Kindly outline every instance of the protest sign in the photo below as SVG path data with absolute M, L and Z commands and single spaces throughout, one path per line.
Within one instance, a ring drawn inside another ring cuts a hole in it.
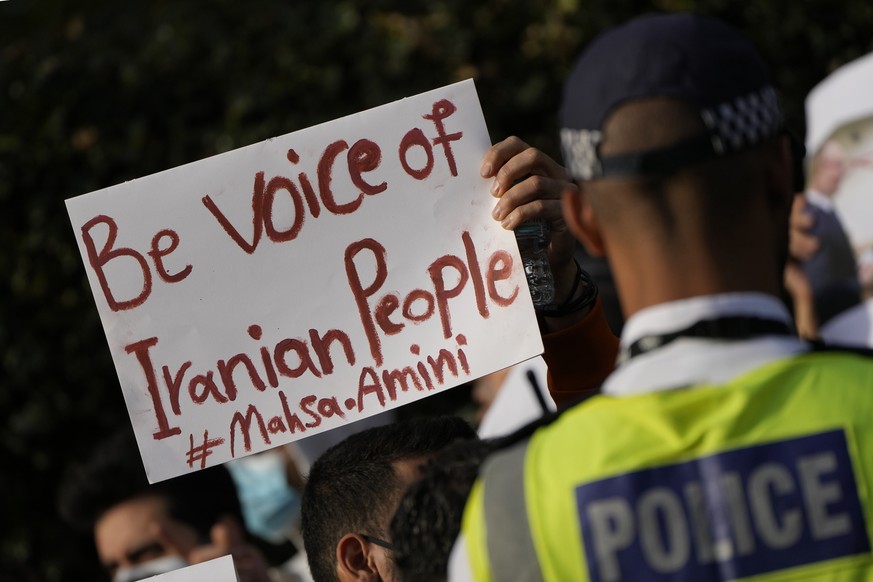
M 808 175 L 814 176 L 814 161 L 828 142 L 839 144 L 842 150 L 842 172 L 837 180 L 835 193 L 828 193 L 832 198 L 854 247 L 859 253 L 873 249 L 873 135 L 873 101 L 868 97 L 873 89 L 873 52 L 847 64 L 835 71 L 812 90 L 807 98 L 806 105 L 808 131 L 806 140 L 807 152 L 811 159 Z
M 873 346 L 873 195 L 873 104 L 869 98 L 873 85 L 873 54 L 869 54 L 837 69 L 810 92 L 806 102 L 808 132 L 806 141 L 809 158 L 807 168 L 806 211 L 812 218 L 810 233 L 818 241 L 818 248 L 803 262 L 814 300 L 820 337 L 834 344 Z
M 150 482 L 155 482 L 324 431 L 433 394 L 536 355 L 543 351 L 514 238 L 489 216 L 495 203 L 477 169 L 490 141 L 472 81 L 467 81 L 66 201 Z
M 148 578 L 152 582 L 201 582 L 205 581 L 216 582 L 239 582 L 232 557 L 228 555 L 190 566 Z

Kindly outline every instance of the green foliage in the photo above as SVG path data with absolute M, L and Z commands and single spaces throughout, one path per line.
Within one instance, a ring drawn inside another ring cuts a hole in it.
M 112 2 L 101 0 L 11 0 L 0 3 L 0 308 L 0 442 L 4 466 L 0 473 L 0 572 L 24 581 L 31 575 L 48 581 L 98 579 L 89 536 L 74 535 L 57 518 L 55 503 L 59 479 L 104 431 L 129 422 L 63 202 L 67 198 L 308 126 L 469 77 L 475 77 L 493 140 L 515 133 L 552 154 L 557 154 L 555 117 L 563 79 L 581 48 L 601 30 L 645 11 L 691 9 L 725 18 L 747 33 L 762 50 L 783 93 L 791 124 L 802 131 L 803 100 L 809 89 L 836 66 L 873 49 L 873 5 L 863 0 L 847 2 L 734 2 L 727 0 L 526 0 L 433 0 L 424 4 L 391 0 L 286 1 L 277 0 Z

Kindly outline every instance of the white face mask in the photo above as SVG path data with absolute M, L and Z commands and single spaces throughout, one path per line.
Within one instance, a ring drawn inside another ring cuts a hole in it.
M 147 562 L 130 567 L 120 568 L 115 574 L 113 578 L 113 582 L 135 582 L 147 578 L 182 568 L 189 565 L 181 556 L 165 556 Z

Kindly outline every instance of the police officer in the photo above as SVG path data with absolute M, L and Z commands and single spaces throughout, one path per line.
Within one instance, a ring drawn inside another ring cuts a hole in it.
M 856 580 L 873 578 L 870 541 L 873 507 L 868 488 L 873 482 L 873 362 L 857 354 L 811 349 L 793 335 L 790 316 L 779 300 L 791 195 L 792 160 L 778 102 L 761 59 L 747 41 L 720 21 L 684 14 L 641 17 L 600 37 L 583 53 L 566 85 L 561 116 L 565 161 L 580 190 L 564 193 L 564 219 L 590 252 L 607 256 L 627 321 L 622 336 L 619 364 L 598 395 L 572 408 L 525 440 L 488 459 L 471 494 L 450 566 L 450 580 L 512 581 L 727 580 L 756 576 L 755 580 Z

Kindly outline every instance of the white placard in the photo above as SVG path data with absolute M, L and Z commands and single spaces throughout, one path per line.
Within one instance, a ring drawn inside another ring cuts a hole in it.
M 873 52 L 844 65 L 832 73 L 812 90 L 806 99 L 807 131 L 806 147 L 810 160 L 816 155 L 827 141 L 834 140 L 843 147 L 844 172 L 836 192 L 831 195 L 847 234 L 858 255 L 859 262 L 869 265 L 873 259 L 873 147 L 873 101 L 869 97 L 873 88 Z
M 232 557 L 228 555 L 204 562 L 148 578 L 149 582 L 239 582 L 233 562 Z
M 477 170 L 490 142 L 473 82 L 467 81 L 69 200 L 67 206 L 151 483 L 270 448 L 414 401 L 542 353 L 542 347 L 514 238 L 489 216 L 495 203 Z

